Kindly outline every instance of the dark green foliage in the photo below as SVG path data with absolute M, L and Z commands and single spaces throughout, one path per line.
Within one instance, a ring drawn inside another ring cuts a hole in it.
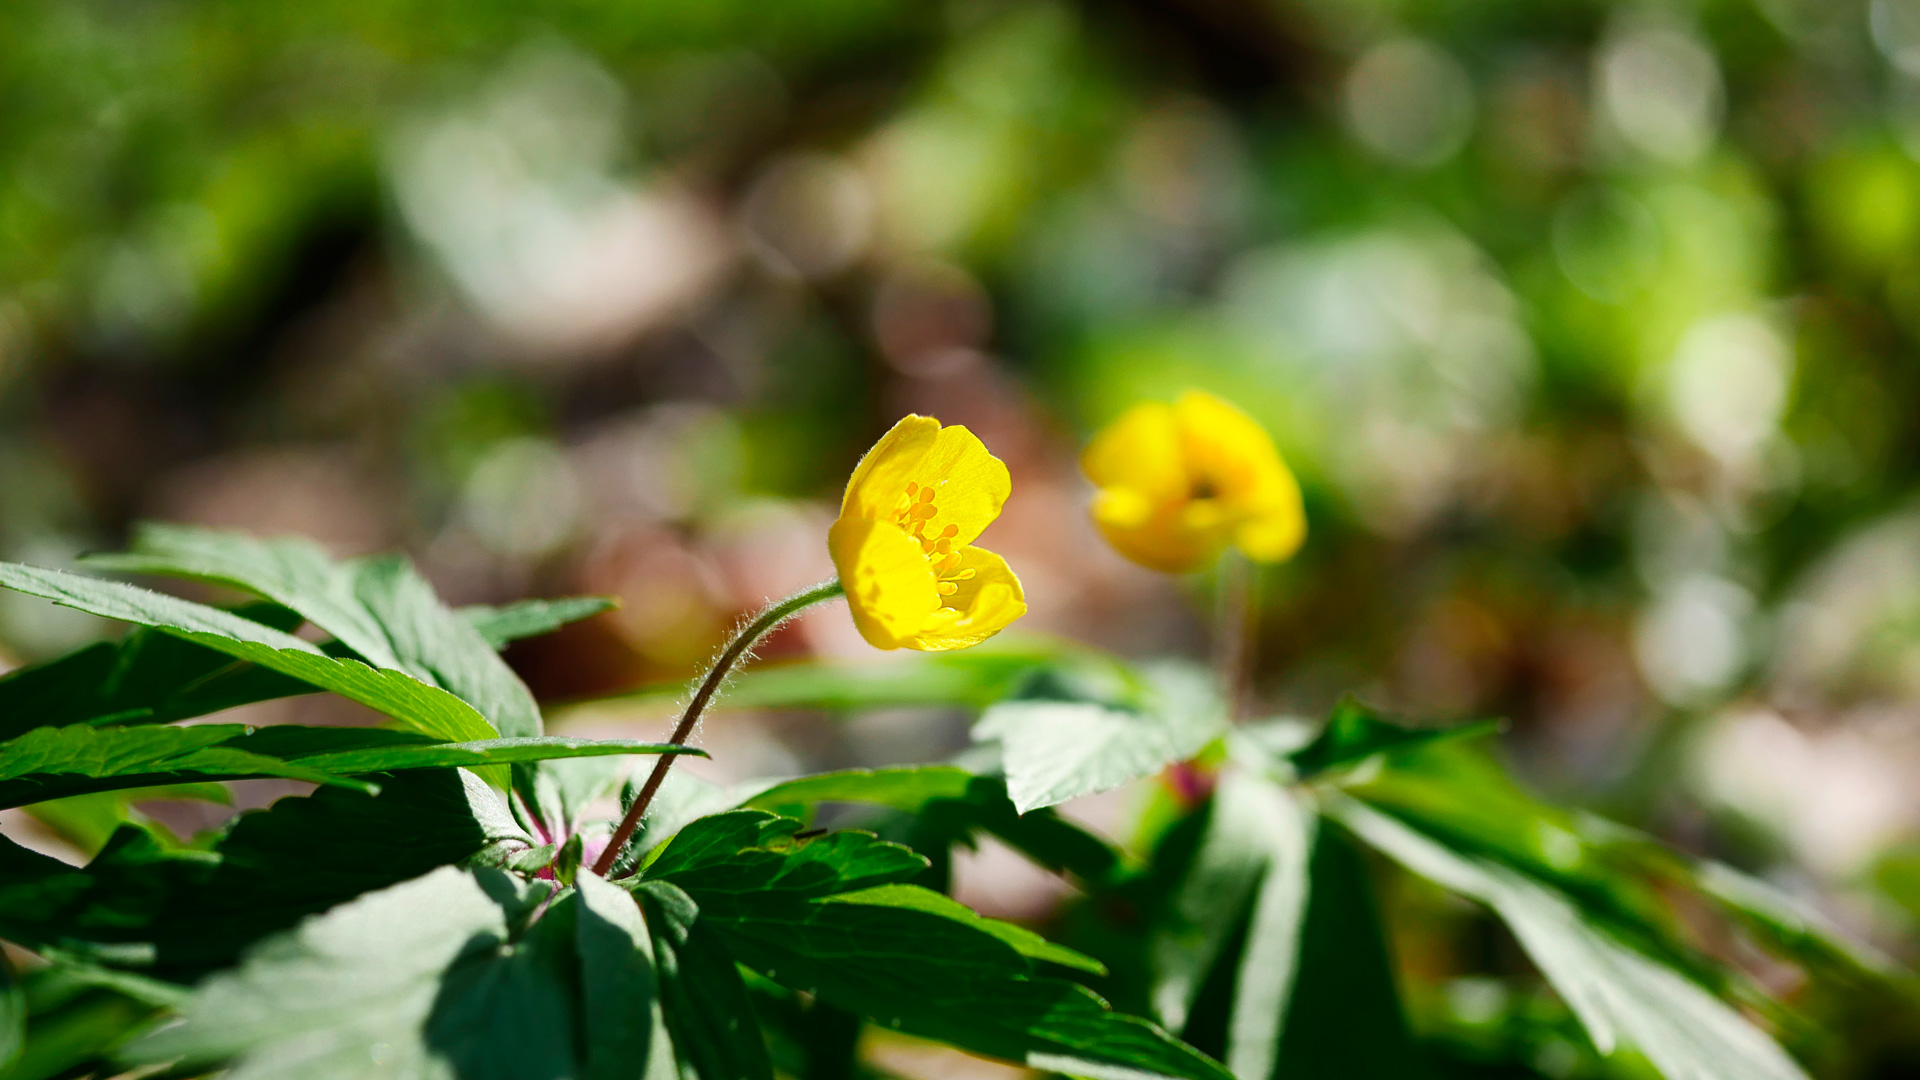
M 1450 729 L 1422 729 L 1387 720 L 1351 696 L 1340 702 L 1312 741 L 1287 756 L 1303 779 L 1311 779 L 1330 770 L 1358 765 L 1378 754 L 1393 750 L 1404 750 L 1438 741 L 1489 734 L 1499 729 L 1497 723 L 1472 724 Z
M 647 881 L 674 883 L 714 923 L 736 958 L 767 977 L 897 1029 L 945 1041 L 979 1053 L 1089 1076 L 1118 1068 L 1205 1080 L 1224 1078 L 1220 1068 L 1141 1020 L 1111 1012 L 1101 1000 L 1077 984 L 1035 975 L 1031 958 L 1082 961 L 1012 927 L 990 929 L 965 909 L 903 882 L 921 871 L 925 860 L 905 849 L 859 833 L 834 833 L 804 842 L 793 838 L 800 823 L 750 811 L 739 811 L 695 822 L 677 837 L 647 870 Z
M 387 777 L 378 796 L 332 787 L 308 797 L 283 799 L 267 810 L 242 815 L 211 852 L 180 850 L 159 843 L 144 828 L 125 826 L 85 868 L 73 868 L 6 842 L 0 849 L 7 884 L 0 888 L 0 936 L 34 948 L 48 947 L 171 976 L 198 973 L 225 963 L 258 937 L 353 897 L 474 856 L 508 835 L 497 821 L 491 828 L 474 802 L 495 798 L 487 789 L 446 769 Z

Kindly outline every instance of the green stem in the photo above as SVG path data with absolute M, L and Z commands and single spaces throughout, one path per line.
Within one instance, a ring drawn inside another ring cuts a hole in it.
M 1236 548 L 1227 548 L 1217 568 L 1217 598 L 1213 645 L 1216 674 L 1227 706 L 1229 719 L 1237 722 L 1243 714 L 1257 629 L 1254 617 L 1255 565 Z
M 685 745 L 705 709 L 734 665 L 746 655 L 758 640 L 809 606 L 844 595 L 844 588 L 837 578 L 809 588 L 770 605 L 736 633 L 699 685 L 669 740 L 673 745 Z M 666 754 L 658 758 L 652 772 L 592 870 L 603 878 L 609 873 L 623 848 L 633 835 L 678 754 Z

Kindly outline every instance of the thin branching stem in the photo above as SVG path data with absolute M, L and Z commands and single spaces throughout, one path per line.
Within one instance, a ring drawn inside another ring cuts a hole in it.
M 685 746 L 702 714 L 735 664 L 748 654 L 757 641 L 808 606 L 844 595 L 844 588 L 837 578 L 801 591 L 769 606 L 736 633 L 697 687 L 669 740 L 675 746 Z M 659 757 L 651 773 L 593 868 L 596 874 L 606 877 L 635 831 L 678 754 L 664 754 Z

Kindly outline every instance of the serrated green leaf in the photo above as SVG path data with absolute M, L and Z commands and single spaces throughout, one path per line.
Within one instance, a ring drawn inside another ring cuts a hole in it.
M 118 643 L 98 642 L 57 659 L 0 675 L 0 739 L 12 738 L 32 728 L 86 722 L 163 723 L 192 718 L 255 702 L 318 692 L 321 687 L 150 627 L 137 627 Z M 494 647 L 606 610 L 611 602 L 595 598 L 572 598 L 555 601 L 527 601 L 500 608 L 476 606 L 458 612 Z M 261 602 L 232 609 L 235 614 L 289 634 L 306 620 L 298 613 L 277 603 Z
M 678 1058 L 699 1080 L 772 1080 L 771 1064 L 744 985 L 732 956 L 687 894 L 667 881 L 646 881 L 636 888 L 651 936 L 666 1026 Z
M 974 778 L 970 771 L 952 766 L 929 765 L 846 770 L 790 779 L 735 785 L 730 791 L 737 795 L 759 787 L 737 804 L 743 808 L 775 811 L 784 806 L 810 806 L 822 803 L 861 803 L 916 813 L 932 800 L 964 797 Z
M 354 775 L 424 768 L 493 766 L 552 758 L 681 751 L 678 747 L 621 740 L 593 741 L 553 737 L 445 742 L 406 732 L 371 729 L 280 726 L 257 730 L 238 725 L 176 727 L 100 728 L 76 725 L 63 728 L 39 728 L 0 746 L 0 808 L 108 790 L 208 780 L 278 777 L 371 790 L 377 787 Z
M 505 737 L 538 737 L 542 732 L 542 717 L 530 691 L 474 626 L 441 603 L 431 587 L 406 559 L 396 556 L 382 556 L 349 563 L 359 599 L 380 625 L 403 670 L 454 693 L 470 704 Z
M 223 783 L 203 782 L 116 790 L 35 803 L 24 808 L 29 815 L 89 856 L 99 851 L 122 824 L 146 820 L 132 805 L 137 802 L 172 801 L 192 801 L 231 805 L 231 791 Z
M 1084 701 L 1016 700 L 1002 702 L 987 710 L 972 730 L 975 740 L 996 740 L 1001 744 L 1009 797 L 1021 813 L 1067 801 L 1078 796 L 1105 791 L 1156 772 L 1167 765 L 1190 757 L 1227 729 L 1227 711 L 1204 674 L 1181 667 L 1166 666 L 1150 671 L 1151 690 L 1134 709 Z
M 461 697 L 504 736 L 523 737 L 541 734 L 540 714 L 530 694 L 476 627 L 444 606 L 406 558 L 385 555 L 336 564 L 316 545 L 301 539 L 262 540 L 232 532 L 148 523 L 137 530 L 130 553 L 89 557 L 87 564 L 95 568 L 206 581 L 250 591 L 300 613 L 377 668 L 397 669 Z
M 252 730 L 242 725 L 207 725 L 187 727 L 95 728 L 85 724 L 67 727 L 35 729 L 0 746 L 0 809 L 100 791 L 224 777 L 278 777 L 373 791 L 378 786 L 244 749 Z
M 161 723 L 194 717 L 240 704 L 317 691 L 316 687 L 148 627 L 136 627 L 118 643 L 98 642 L 54 660 L 0 676 L 0 739 L 12 738 L 33 728 L 86 722 Z M 276 630 L 291 632 L 301 621 L 298 615 L 275 604 L 249 604 L 231 613 Z
M 857 904 L 923 911 L 974 927 L 1004 942 L 1024 956 L 1099 975 L 1107 974 L 1105 966 L 1093 958 L 1056 943 L 1014 924 L 983 917 L 943 894 L 912 884 L 887 884 L 852 892 L 839 893 L 821 898 L 822 902 Z
M 1764 1032 L 1685 975 L 1635 949 L 1582 914 L 1580 907 L 1564 894 L 1527 875 L 1492 860 L 1453 849 L 1397 819 L 1350 798 L 1333 794 L 1324 801 L 1330 813 L 1361 839 L 1430 881 L 1488 905 L 1504 920 L 1536 965 L 1574 1011 L 1597 1048 L 1608 1056 L 1628 1045 L 1638 1050 L 1665 1076 L 1690 1080 L 1807 1080 L 1801 1068 Z
M 664 881 L 679 886 L 740 962 L 781 983 L 881 1023 L 982 1054 L 1081 1076 L 1160 1075 L 1202 1080 L 1227 1080 L 1225 1069 L 1145 1021 L 1112 1012 L 1098 997 L 1076 983 L 1034 977 L 1030 961 L 1008 941 L 939 905 L 884 906 L 841 902 L 836 897 L 902 881 L 917 872 L 925 860 L 864 833 L 834 833 L 804 840 L 792 834 L 798 823 L 747 810 L 697 820 L 673 840 L 647 870 L 648 884 Z
M 502 606 L 472 605 L 458 609 L 457 613 L 475 628 L 491 647 L 498 650 L 515 641 L 545 635 L 571 623 L 593 617 L 618 607 L 618 603 L 612 598 L 591 596 L 525 600 Z
M 736 810 L 699 819 L 682 830 L 646 870 L 648 880 L 668 880 L 689 891 L 709 916 L 724 917 L 738 905 L 811 899 L 908 880 L 926 868 L 927 859 L 905 847 L 880 840 L 869 833 L 842 831 L 803 840 L 795 838 L 801 822 L 754 810 Z
M 225 611 L 121 583 L 104 581 L 62 571 L 0 563 L 0 586 L 106 618 L 154 627 L 236 658 L 249 661 L 371 707 L 423 733 L 454 742 L 493 738 L 497 733 L 483 717 L 459 697 L 398 670 L 371 667 L 356 660 L 332 658 L 308 642 Z
M 1443 729 L 1419 728 L 1385 718 L 1349 695 L 1337 704 L 1325 725 L 1310 743 L 1288 756 L 1302 779 L 1310 779 L 1333 770 L 1358 765 L 1377 754 L 1428 745 L 1439 741 L 1470 738 L 1496 733 L 1502 727 L 1496 720 Z

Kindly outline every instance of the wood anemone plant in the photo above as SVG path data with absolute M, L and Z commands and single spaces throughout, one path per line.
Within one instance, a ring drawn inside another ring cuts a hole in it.
M 1660 1075 L 1678 1080 L 1798 1080 L 1806 1074 L 1769 1031 L 1793 1029 L 1792 1012 L 1729 962 L 1727 925 L 1782 963 L 1903 1001 L 1904 973 L 1805 917 L 1762 883 L 1525 794 L 1484 749 L 1493 725 L 1441 728 L 1394 721 L 1348 699 L 1323 722 L 1233 719 L 1231 678 L 1173 661 L 1136 664 L 1060 639 L 992 637 L 1025 611 L 1021 585 L 1003 559 L 973 545 L 1009 494 L 1007 471 L 964 429 L 909 416 L 860 462 L 828 539 L 839 577 L 772 604 L 743 627 L 699 681 L 667 743 L 560 738 L 498 650 L 606 608 L 590 598 L 451 610 L 401 557 L 332 561 L 309 543 L 153 525 L 92 569 L 215 583 L 249 598 L 220 608 L 95 576 L 0 563 L 0 586 L 133 626 L 130 633 L 0 677 L 0 809 L 18 808 L 89 855 L 78 867 L 0 838 L 0 1080 L 139 1071 L 263 1080 L 691 1077 L 698 1080 L 886 1076 L 874 1055 L 903 1040 L 927 1040 L 1043 1072 L 1101 1080 L 1500 1075 L 1550 1059 L 1564 1076 Z M 738 699 L 773 708 L 931 707 L 977 714 L 970 748 L 949 760 L 713 785 L 669 769 L 731 676 Z M 1392 958 L 1408 920 L 1389 903 L 1413 883 L 1468 900 L 1449 916 L 1503 923 L 1533 968 L 1483 973 L 1472 1013 L 1438 1007 Z M 1072 886 L 1047 935 L 980 915 L 952 898 L 954 853 L 993 838 Z M 843 596 L 868 642 L 909 655 L 881 669 L 802 663 L 732 674 L 765 634 L 811 605 Z M 184 842 L 138 809 L 156 799 L 229 799 L 228 782 L 266 776 L 315 785 Z M 188 723 L 246 703 L 331 692 L 386 716 L 380 729 Z M 1146 809 L 1120 845 L 1054 809 L 1128 784 Z M 1261 558 L 1275 523 L 1252 516 L 1218 536 Z M 617 790 L 624 806 L 617 824 L 598 815 Z

